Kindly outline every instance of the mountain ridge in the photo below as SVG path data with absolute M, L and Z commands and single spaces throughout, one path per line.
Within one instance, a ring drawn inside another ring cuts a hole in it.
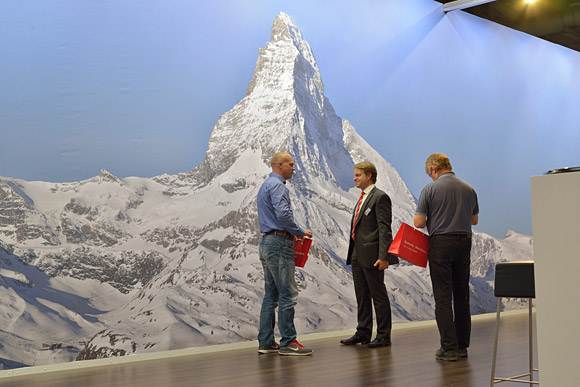
M 52 315 L 63 329 L 45 334 L 24 330 L 0 330 L 0 339 L 7 343 L 0 351 L 0 357 L 29 365 L 44 361 L 33 347 L 46 340 L 71 343 L 73 348 L 58 355 L 62 361 L 89 359 L 254 339 L 257 333 L 259 310 L 263 293 L 263 272 L 258 257 L 259 231 L 255 198 L 261 184 L 270 171 L 269 160 L 276 151 L 290 151 L 298 169 L 288 184 L 297 223 L 313 230 L 314 242 L 306 268 L 295 271 L 300 292 L 296 313 L 298 334 L 352 328 L 356 325 L 356 304 L 350 270 L 345 264 L 349 224 L 358 193 L 352 180 L 352 165 L 365 159 L 374 163 L 379 171 L 377 185 L 392 197 L 394 233 L 403 222 L 411 223 L 416 201 L 395 168 L 361 137 L 348 120 L 339 117 L 324 94 L 324 87 L 312 50 L 293 20 L 283 12 L 275 18 L 271 30 L 272 41 L 259 49 L 255 72 L 243 98 L 234 107 L 219 117 L 211 132 L 204 161 L 188 172 L 145 178 L 136 177 L 120 178 L 103 169 L 95 178 L 73 183 L 28 182 L 12 178 L 0 178 L 0 254 L 1 286 L 12 291 L 10 300 L 0 300 L 0 321 L 13 328 L 21 321 L 30 327 L 43 316 L 30 297 L 42 297 L 41 290 L 59 289 L 58 296 L 40 309 Z M 531 254 L 531 239 L 513 232 L 502 241 L 475 232 L 472 253 L 472 312 L 479 313 L 494 311 L 493 268 L 496 262 Z M 433 298 L 427 270 L 403 262 L 389 269 L 385 275 L 395 322 L 433 319 Z M 29 350 L 19 353 L 15 333 L 27 341 Z M 17 303 L 21 312 L 17 317 L 11 312 Z M 30 278 L 43 278 L 43 288 Z M 94 296 L 99 293 L 107 294 L 107 300 Z

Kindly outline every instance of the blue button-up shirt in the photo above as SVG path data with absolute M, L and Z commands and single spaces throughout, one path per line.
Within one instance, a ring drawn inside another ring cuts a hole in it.
M 288 189 L 285 185 L 285 181 L 283 177 L 276 173 L 270 173 L 269 177 L 266 179 L 260 188 L 257 197 L 257 203 L 260 232 L 265 233 L 274 230 L 283 230 L 293 235 L 302 237 L 305 235 L 305 231 L 295 223 Z

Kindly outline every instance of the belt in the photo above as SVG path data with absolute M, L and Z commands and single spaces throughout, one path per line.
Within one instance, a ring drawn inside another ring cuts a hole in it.
M 470 234 L 438 234 L 430 236 L 430 239 L 434 238 L 438 238 L 457 239 L 472 238 L 472 235 Z
M 279 230 L 274 230 L 264 233 L 264 235 L 274 235 L 283 236 L 291 240 L 294 240 L 294 236 L 289 233 L 285 231 Z

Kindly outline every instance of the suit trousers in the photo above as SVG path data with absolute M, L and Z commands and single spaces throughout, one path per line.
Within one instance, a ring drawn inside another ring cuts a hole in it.
M 471 235 L 449 234 L 441 234 L 430 237 L 428 257 L 431 278 L 435 301 L 435 316 L 440 335 L 441 347 L 445 350 L 455 350 L 469 347 L 470 341 L 471 324 L 469 283 L 470 267 Z
M 384 271 L 379 270 L 375 267 L 367 268 L 361 267 L 355 258 L 352 262 L 352 271 L 356 297 L 357 301 L 357 317 L 358 323 L 356 331 L 358 336 L 365 339 L 370 339 L 372 334 L 373 325 L 372 306 L 374 305 L 377 323 L 377 334 L 376 338 L 390 340 L 392 324 L 390 302 L 384 280 Z

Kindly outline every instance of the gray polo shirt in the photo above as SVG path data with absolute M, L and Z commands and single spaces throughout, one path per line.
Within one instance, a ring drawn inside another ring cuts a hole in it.
M 472 234 L 471 223 L 472 216 L 479 214 L 479 209 L 477 195 L 474 189 L 468 184 L 455 176 L 454 172 L 447 172 L 439 176 L 437 180 L 425 186 L 420 195 L 415 214 L 427 216 L 427 229 L 430 235 L 447 234 Z

